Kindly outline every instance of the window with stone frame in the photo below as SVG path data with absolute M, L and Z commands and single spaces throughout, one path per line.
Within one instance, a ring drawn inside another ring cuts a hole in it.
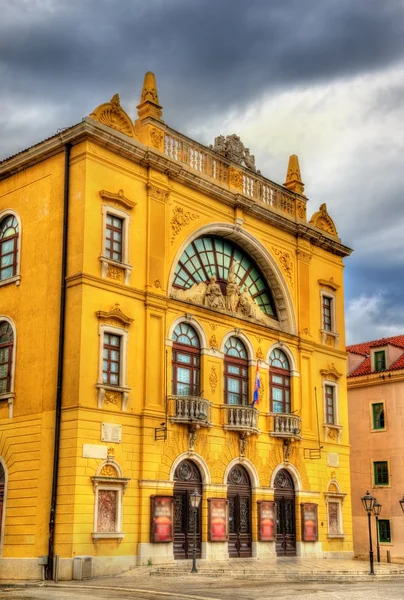
M 334 480 L 330 482 L 330 483 L 325 493 L 327 509 L 327 536 L 330 538 L 344 538 L 342 513 L 342 505 L 346 494 L 342 493 L 338 483 Z
M 200 390 L 200 345 L 199 338 L 195 330 L 188 324 L 184 322 L 176 326 L 173 335 L 172 362 L 172 394 L 180 396 L 199 396 Z
M 0 282 L 15 277 L 18 273 L 18 265 L 19 224 L 15 215 L 11 214 L 7 214 L 0 222 Z
M 109 213 L 107 213 L 106 222 L 106 229 L 105 252 L 106 257 L 117 262 L 122 262 L 123 229 L 123 219 Z
M 104 332 L 103 351 L 103 383 L 106 384 L 120 386 L 121 357 L 121 340 L 122 336 L 113 334 L 109 332 Z
M 385 486 L 389 485 L 389 472 L 388 461 L 373 461 L 374 486 Z
M 291 403 L 290 366 L 289 361 L 284 352 L 277 348 L 276 348 L 271 352 L 270 359 L 270 388 L 271 392 L 270 410 L 274 413 L 282 413 L 287 414 L 291 412 Z
M 333 385 L 325 384 L 324 387 L 325 399 L 326 421 L 327 424 L 336 424 L 336 416 L 335 395 L 336 387 Z
M 8 393 L 12 391 L 12 374 L 13 372 L 12 367 L 14 343 L 14 333 L 12 327 L 8 321 L 0 321 L 0 396 Z
M 109 457 L 108 460 L 101 464 L 96 475 L 92 477 L 95 495 L 94 518 L 94 531 L 92 535 L 93 539 L 112 538 L 122 539 L 126 535 L 122 530 L 123 498 L 129 479 L 122 477 L 122 473 L 118 464 Z
M 324 294 L 322 296 L 322 328 L 326 331 L 330 332 L 334 330 L 333 321 L 333 298 Z
M 242 405 L 247 406 L 249 402 L 248 360 L 247 351 L 242 341 L 238 338 L 233 336 L 228 339 L 225 345 L 224 351 L 225 355 L 224 360 L 224 385 L 225 403 L 231 405 Z

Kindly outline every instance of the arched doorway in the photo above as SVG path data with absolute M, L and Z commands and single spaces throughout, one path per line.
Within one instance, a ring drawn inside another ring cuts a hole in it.
M 230 558 L 248 557 L 252 557 L 251 522 L 251 484 L 249 476 L 244 467 L 240 465 L 235 465 L 231 470 L 228 476 L 227 483 L 227 494 L 229 505 L 229 536 L 228 549 Z
M 202 489 L 201 476 L 198 468 L 195 463 L 189 460 L 184 460 L 177 466 L 174 476 L 174 559 L 186 559 L 192 557 L 194 542 L 194 513 L 191 507 L 190 494 L 196 490 L 200 494 L 202 494 Z M 201 504 L 197 512 L 196 527 L 196 556 L 201 557 Z
M 276 523 L 277 527 L 276 536 L 276 552 L 277 556 L 296 556 L 296 530 L 295 507 L 295 495 L 294 484 L 291 476 L 287 470 L 283 469 L 275 476 L 274 489 L 275 487 L 274 498 L 276 505 Z

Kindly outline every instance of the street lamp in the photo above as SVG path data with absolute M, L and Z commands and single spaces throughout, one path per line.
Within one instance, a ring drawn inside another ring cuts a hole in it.
M 404 494 L 403 497 L 400 501 L 399 499 L 399 502 L 402 510 L 404 513 Z
M 376 500 L 374 497 L 369 494 L 369 491 L 367 491 L 366 495 L 361 498 L 362 503 L 364 508 L 367 513 L 368 517 L 369 543 L 369 548 L 370 570 L 370 575 L 374 575 L 373 552 L 372 546 L 371 523 L 371 516 L 373 509 L 374 504 Z
M 190 496 L 191 502 L 191 506 L 194 512 L 194 528 L 193 551 L 192 564 L 192 568 L 191 573 L 197 573 L 196 562 L 196 542 L 197 520 L 197 514 L 201 499 L 201 496 L 196 489 Z
M 378 519 L 381 512 L 382 506 L 375 498 L 375 501 L 373 507 L 373 513 L 376 519 L 376 530 L 377 552 L 377 562 L 380 563 L 380 551 L 379 532 Z

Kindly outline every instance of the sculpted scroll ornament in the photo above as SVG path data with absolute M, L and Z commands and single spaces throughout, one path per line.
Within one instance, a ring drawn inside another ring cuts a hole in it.
M 120 281 L 122 280 L 123 272 L 121 269 L 110 266 L 108 266 L 107 271 L 107 277 L 115 280 Z
M 166 190 L 155 186 L 149 182 L 148 182 L 146 186 L 148 191 L 149 197 L 162 202 L 166 202 L 168 199 L 170 192 L 169 190 Z
M 114 466 L 110 465 L 104 465 L 100 472 L 101 477 L 102 476 L 113 477 L 117 477 L 118 475 L 116 470 Z
M 293 261 L 291 256 L 289 252 L 284 252 L 272 246 L 273 253 L 279 258 L 279 262 L 281 265 L 292 288 L 294 287 L 293 272 Z
M 309 224 L 313 225 L 318 228 L 332 235 L 337 236 L 337 231 L 334 223 L 327 211 L 327 207 L 324 202 L 320 207 L 319 211 L 313 214 L 312 218 L 310 219 Z
M 301 201 L 296 201 L 296 211 L 298 218 L 302 220 L 306 220 L 306 205 Z
M 179 206 L 176 206 L 173 211 L 173 215 L 171 221 L 171 227 L 172 231 L 171 244 L 173 244 L 176 236 L 180 233 L 182 228 L 187 225 L 192 221 L 201 218 L 197 214 L 189 212 L 190 211 L 185 212 L 183 208 Z
M 231 187 L 241 190 L 243 189 L 243 176 L 242 172 L 237 170 L 233 168 L 229 168 L 229 183 Z
M 111 98 L 110 102 L 99 105 L 90 115 L 90 117 L 109 127 L 113 128 L 126 135 L 134 138 L 134 128 L 131 120 L 128 114 L 123 109 L 120 104 L 120 99 L 118 94 L 116 94 Z
M 218 343 L 215 335 L 214 334 L 210 337 L 209 342 L 209 347 L 212 349 L 217 350 L 218 348 Z
M 164 137 L 162 132 L 159 130 L 155 128 L 153 128 L 150 135 L 151 143 L 152 146 L 158 150 L 163 151 L 163 141 Z
M 212 366 L 211 371 L 209 378 L 209 382 L 211 387 L 211 390 L 212 394 L 215 394 L 216 389 L 218 382 L 218 377 L 215 366 Z

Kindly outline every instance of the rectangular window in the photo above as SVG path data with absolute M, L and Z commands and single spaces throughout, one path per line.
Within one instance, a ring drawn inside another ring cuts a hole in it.
M 379 518 L 378 522 L 378 526 L 379 540 L 382 543 L 391 543 L 391 539 L 390 522 L 388 519 L 384 519 L 380 520 Z
M 106 229 L 105 252 L 106 257 L 117 262 L 122 262 L 122 252 L 123 230 L 123 219 L 107 213 L 106 222 Z
M 385 428 L 384 404 L 383 402 L 382 402 L 380 403 L 376 403 L 372 404 L 372 428 L 376 430 L 383 429 Z
M 98 503 L 97 526 L 97 532 L 114 532 L 118 530 L 117 523 L 118 491 L 102 489 L 98 491 Z
M 120 385 L 120 369 L 121 355 L 120 357 L 121 349 L 121 337 L 116 335 L 106 333 L 104 334 L 103 349 L 103 384 Z
M 335 387 L 330 385 L 325 385 L 325 393 L 326 415 L 326 424 L 335 424 Z
M 373 463 L 374 467 L 374 485 L 389 485 L 388 461 L 378 461 Z
M 322 311 L 323 329 L 327 331 L 333 331 L 332 314 L 332 305 L 333 299 L 330 297 L 322 295 Z
M 339 519 L 340 511 L 340 506 L 339 502 L 334 502 L 330 501 L 328 504 L 328 533 L 332 535 L 338 535 L 340 532 L 340 517 Z
M 384 349 L 383 351 L 378 351 L 374 353 L 374 370 L 377 371 L 382 371 L 386 369 L 386 357 Z

